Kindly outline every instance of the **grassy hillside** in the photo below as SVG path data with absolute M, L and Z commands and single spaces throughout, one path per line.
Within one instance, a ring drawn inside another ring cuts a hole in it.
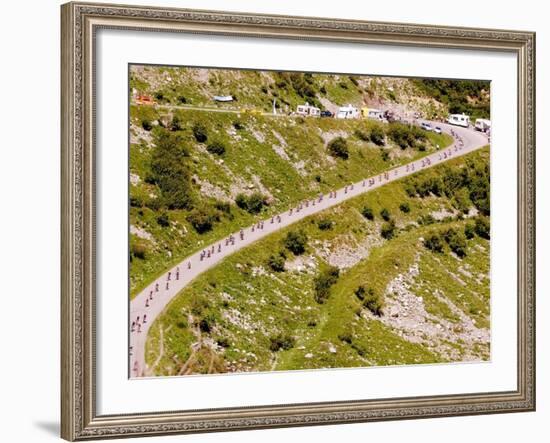
M 450 137 L 394 125 L 384 125 L 371 121 L 283 117 L 180 109 L 164 110 L 156 107 L 133 105 L 130 109 L 130 237 L 131 257 L 130 288 L 132 296 L 172 265 L 203 246 L 251 224 L 255 220 L 286 210 L 301 200 L 334 189 L 411 160 L 450 143 Z M 331 142 L 339 138 L 344 140 L 347 152 L 343 155 L 331 152 Z
M 254 244 L 229 257 L 191 283 L 171 303 L 150 329 L 146 350 L 147 363 L 157 375 L 245 371 L 252 371 L 426 363 L 488 359 L 490 350 L 489 273 L 488 176 L 489 152 L 487 148 L 363 195 L 301 221 Z

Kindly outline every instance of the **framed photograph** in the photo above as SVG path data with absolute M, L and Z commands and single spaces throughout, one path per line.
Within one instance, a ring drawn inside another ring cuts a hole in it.
M 535 34 L 528 32 L 81 3 L 62 5 L 62 437 L 69 440 L 219 431 L 527 411 L 535 409 Z

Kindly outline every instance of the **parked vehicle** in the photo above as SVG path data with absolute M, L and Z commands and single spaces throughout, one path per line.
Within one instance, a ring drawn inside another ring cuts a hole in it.
M 434 130 L 435 133 L 440 134 L 442 133 L 442 131 L 441 127 L 435 127 Z
M 491 126 L 491 121 L 487 119 L 476 119 L 475 124 L 475 129 L 479 131 L 487 133 L 490 130 Z
M 304 105 L 298 105 L 297 108 L 296 112 L 298 115 L 305 116 L 313 116 L 317 117 L 320 116 L 321 110 L 317 107 L 313 106 L 306 102 Z
M 378 109 L 365 107 L 361 109 L 361 116 L 364 118 L 368 118 L 377 120 L 381 120 L 384 118 L 383 113 L 384 112 Z
M 360 114 L 359 110 L 355 107 L 350 104 L 346 105 L 348 106 L 340 107 L 336 117 L 340 119 L 354 119 L 359 118 Z
M 421 124 L 421 128 L 427 131 L 432 131 L 432 126 L 430 124 L 423 122 Z
M 213 100 L 219 102 L 230 102 L 234 101 L 234 99 L 231 95 L 225 96 L 219 96 L 215 95 L 214 97 L 213 95 Z
M 465 127 L 469 127 L 470 123 L 470 117 L 467 115 L 463 113 L 464 114 L 450 114 L 447 120 L 448 123 L 453 125 Z
M 334 115 L 331 111 L 325 110 L 320 112 L 320 117 L 333 117 Z

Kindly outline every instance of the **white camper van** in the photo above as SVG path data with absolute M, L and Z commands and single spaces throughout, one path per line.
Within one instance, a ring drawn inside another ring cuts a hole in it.
M 299 105 L 298 104 L 296 113 L 299 115 L 306 116 L 320 116 L 320 109 L 317 107 L 310 105 L 306 102 L 307 103 L 303 105 Z
M 360 114 L 359 110 L 355 107 L 350 104 L 346 105 L 348 106 L 340 107 L 336 116 L 337 118 L 342 119 L 354 119 L 359 118 Z
M 450 114 L 447 120 L 448 123 L 453 125 L 465 127 L 469 127 L 470 121 L 470 117 L 465 114 Z
M 476 119 L 475 124 L 475 129 L 482 132 L 486 133 L 490 130 L 491 126 L 491 121 L 487 119 Z

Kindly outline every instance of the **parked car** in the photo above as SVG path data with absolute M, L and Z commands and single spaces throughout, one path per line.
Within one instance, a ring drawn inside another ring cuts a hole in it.
M 435 127 L 434 130 L 435 133 L 440 134 L 442 133 L 442 129 L 439 127 Z
M 422 123 L 421 124 L 421 128 L 427 131 L 432 131 L 432 126 L 429 124 L 424 122 Z
M 323 110 L 325 111 L 321 111 L 320 116 L 323 117 L 333 117 L 334 115 L 333 113 L 327 110 Z

